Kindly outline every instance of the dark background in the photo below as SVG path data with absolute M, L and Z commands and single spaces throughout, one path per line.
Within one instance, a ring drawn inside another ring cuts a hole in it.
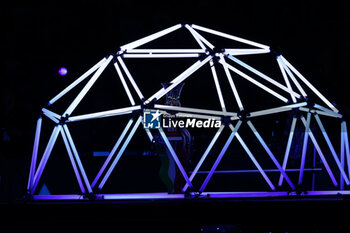
M 148 1 L 122 0 L 120 1 L 36 1 L 35 3 L 23 1 L 5 1 L 0 9 L 1 33 L 1 76 L 0 95 L 1 165 L 2 172 L 7 174 L 1 176 L 2 190 L 2 201 L 15 200 L 23 195 L 26 185 L 35 127 L 35 123 L 41 109 L 53 96 L 103 57 L 116 52 L 120 46 L 178 23 L 193 23 L 259 42 L 280 49 L 287 59 L 332 101 L 336 103 L 343 112 L 347 112 L 349 106 L 348 87 L 350 47 L 350 36 L 348 32 L 350 24 L 348 1 L 280 1 L 276 2 L 258 1 L 180 1 L 172 0 L 156 3 Z M 60 77 L 57 72 L 62 65 L 68 68 L 68 76 Z

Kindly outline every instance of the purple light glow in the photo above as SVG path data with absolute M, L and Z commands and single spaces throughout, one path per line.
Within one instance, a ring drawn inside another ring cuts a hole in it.
M 59 75 L 64 76 L 68 73 L 68 72 L 67 68 L 63 67 L 61 67 L 58 71 Z

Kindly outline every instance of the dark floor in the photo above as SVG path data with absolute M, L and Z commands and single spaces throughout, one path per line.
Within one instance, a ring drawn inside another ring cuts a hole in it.
M 10 226 L 11 232 L 25 232 L 24 229 L 35 230 L 32 232 L 182 232 L 186 233 L 205 232 L 293 232 L 297 233 L 306 232 L 350 232 L 349 214 L 350 202 L 343 197 L 302 199 L 297 197 L 292 199 L 240 199 L 192 200 L 136 201 L 108 202 L 104 201 L 86 202 L 24 202 L 20 201 L 12 204 L 0 204 L 1 228 Z

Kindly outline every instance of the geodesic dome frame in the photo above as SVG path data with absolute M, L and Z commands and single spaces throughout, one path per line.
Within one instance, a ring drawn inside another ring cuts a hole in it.
M 197 25 L 179 24 L 120 47 L 118 52 L 103 59 L 49 101 L 48 106 L 44 107 L 37 123 L 32 157 L 27 188 L 28 195 L 37 200 L 50 199 L 87 199 L 91 198 L 118 199 L 182 198 L 198 196 L 211 198 L 236 197 L 255 197 L 300 195 L 296 190 L 298 185 L 302 185 L 305 168 L 306 153 L 309 139 L 311 140 L 336 190 L 315 190 L 301 193 L 305 195 L 313 195 L 350 194 L 349 191 L 344 190 L 344 182 L 349 186 L 350 164 L 349 144 L 346 121 L 335 106 L 328 100 L 285 58 L 281 54 L 276 54 L 276 61 L 279 67 L 284 83 L 278 81 L 270 77 L 236 57 L 240 56 L 273 53 L 268 46 Z M 192 117 L 200 119 L 214 119 L 224 122 L 216 132 L 191 174 L 187 174 L 169 140 L 161 127 L 155 130 L 144 129 L 152 142 L 156 130 L 160 135 L 187 184 L 183 188 L 184 194 L 152 193 L 103 194 L 103 187 L 119 161 L 143 119 L 143 112 L 150 109 L 162 112 L 172 111 L 177 116 L 190 113 Z M 90 183 L 68 127 L 71 122 L 116 116 L 130 114 L 131 117 L 94 180 Z M 206 187 L 234 138 L 237 139 L 269 187 L 270 191 L 262 192 L 205 192 Z M 148 98 L 144 96 L 124 61 L 133 58 L 147 59 L 154 58 L 194 58 L 198 60 L 171 81 L 169 86 L 161 89 Z M 160 104 L 159 100 L 181 83 L 188 79 L 191 75 L 205 65 L 209 64 L 221 110 L 204 109 Z M 131 106 L 117 109 L 74 116 L 72 113 L 105 69 L 112 62 L 123 86 Z M 34 195 L 38 184 L 59 134 L 63 140 L 81 192 L 80 194 L 64 195 Z M 272 114 L 276 114 L 289 111 L 294 113 L 285 150 L 283 162 L 280 163 L 252 122 L 255 118 Z M 283 103 L 278 107 L 249 112 L 245 107 L 232 76 L 232 72 L 247 81 L 253 84 Z M 246 124 L 252 131 L 279 172 L 280 178 L 277 183 L 273 183 L 254 155 L 240 135 L 239 130 L 242 124 Z M 188 49 L 139 49 L 143 45 L 180 29 L 188 30 L 200 48 Z M 298 183 L 293 183 L 286 170 L 297 120 L 301 121 L 304 126 L 304 133 Z M 193 187 L 193 181 L 224 128 L 228 128 L 232 131 L 203 182 L 200 187 Z M 79 84 L 91 76 L 90 79 L 64 112 L 60 114 L 50 111 L 49 107 Z M 223 68 L 228 82 L 239 110 L 235 112 L 227 111 L 216 68 L 220 66 Z M 340 119 L 340 154 L 336 152 L 323 124 L 320 116 Z M 39 141 L 42 127 L 42 115 L 53 121 L 55 125 L 40 161 L 37 166 Z M 251 48 L 231 48 L 219 49 L 202 36 L 202 32 L 241 43 Z M 320 130 L 331 153 L 331 157 L 327 159 L 310 127 L 310 120 L 314 118 Z M 328 162 L 329 159 L 334 160 L 341 178 L 336 178 Z M 320 104 L 310 102 L 305 87 L 318 97 Z M 243 71 L 229 64 L 227 59 L 239 67 L 252 73 L 259 78 L 254 78 Z M 286 191 L 276 191 L 278 187 L 282 185 L 285 179 L 290 189 Z M 273 86 L 284 94 L 280 94 L 261 82 L 261 80 Z M 130 88 L 135 91 L 139 100 L 135 100 Z M 347 165 L 348 172 L 344 171 Z

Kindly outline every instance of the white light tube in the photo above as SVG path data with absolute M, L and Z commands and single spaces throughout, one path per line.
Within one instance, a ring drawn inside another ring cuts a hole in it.
M 61 117 L 60 115 L 51 111 L 44 108 L 42 108 L 42 112 L 45 113 L 46 113 L 53 116 L 54 117 L 58 119 L 62 118 Z
M 146 133 L 148 136 L 151 142 L 153 142 L 153 136 L 150 130 L 148 129 L 149 128 L 145 129 Z
M 173 106 L 156 104 L 153 106 L 156 108 L 167 110 L 181 111 L 186 112 L 201 113 L 213 115 L 231 116 L 237 116 L 237 113 L 229 112 L 218 111 L 212 110 L 201 109 L 185 107 Z
M 122 57 L 125 58 L 195 58 L 201 56 L 197 53 L 198 54 L 192 53 L 186 53 L 184 54 L 123 54 Z
M 343 124 L 341 123 L 340 144 L 340 157 L 342 168 L 345 169 L 345 143 L 344 139 Z M 342 175 L 340 173 L 340 189 L 343 190 L 344 190 L 344 180 Z
M 37 170 L 35 173 L 33 181 L 33 184 L 30 191 L 32 195 L 34 193 L 39 181 L 47 162 L 49 158 L 54 145 L 58 136 L 60 127 L 62 127 L 60 125 L 56 125 L 54 128 L 49 140 L 37 169 Z
M 228 54 L 228 58 L 252 72 L 259 76 L 265 80 L 278 87 L 286 92 L 290 93 L 293 97 L 301 98 L 300 97 L 300 95 L 295 92 L 290 88 L 288 88 L 284 86 L 278 82 L 271 78 L 259 71 L 233 56 L 229 55 Z
M 72 83 L 57 95 L 52 99 L 50 100 L 48 104 L 51 105 L 55 102 L 72 89 L 96 70 L 106 61 L 106 58 L 104 58 L 100 61 L 86 72 Z
M 174 115 L 177 117 L 185 117 L 192 118 L 203 119 L 207 120 L 208 119 L 217 120 L 221 120 L 222 118 L 217 116 L 209 115 L 202 115 L 191 113 L 181 112 L 179 112 Z M 161 112 L 164 113 L 168 113 L 165 111 Z
M 203 50 L 206 50 L 206 48 L 202 42 L 198 37 L 195 31 L 187 24 L 185 26 L 189 31 L 192 35 L 196 41 Z
M 282 96 L 264 85 L 257 81 L 252 78 L 239 70 L 228 64 L 221 61 L 218 61 L 224 66 L 226 66 L 233 71 L 242 77 L 256 85 L 269 93 L 273 95 L 282 101 L 286 103 L 288 102 L 288 99 Z
M 124 152 L 126 148 L 136 131 L 141 122 L 142 118 L 140 115 L 138 119 L 136 122 L 133 127 L 124 143 L 121 148 L 116 157 L 113 161 L 111 165 L 105 175 L 98 187 L 98 189 L 102 189 L 105 183 L 109 177 L 111 173 L 114 169 L 118 162 Z
M 299 177 L 298 184 L 301 185 L 303 180 L 304 169 L 305 165 L 306 155 L 308 143 L 308 140 L 310 129 L 311 114 L 309 111 L 307 114 L 307 120 L 305 126 L 305 130 L 304 134 L 303 145 L 301 161 Z
M 126 82 L 124 77 L 121 71 L 117 62 L 115 62 L 114 65 L 119 77 L 121 81 L 125 91 L 126 91 L 128 97 L 131 104 L 131 105 L 135 105 L 135 102 L 129 89 Z
M 52 112 L 44 108 L 42 110 L 43 114 L 53 121 L 57 124 L 59 123 L 60 116 L 59 115 Z M 59 117 L 58 120 L 55 116 L 57 115 Z
M 273 191 L 276 190 L 275 186 L 273 184 L 266 174 L 264 170 L 262 168 L 258 162 L 255 158 L 254 156 L 245 143 L 238 133 L 236 133 L 236 137 L 248 155 L 256 167 L 267 183 Z M 231 130 L 233 129 L 230 126 Z
M 233 40 L 248 44 L 254 46 L 264 49 L 269 50 L 269 46 L 268 46 L 255 42 L 245 39 L 235 36 L 231 35 L 221 32 L 207 28 L 201 26 L 195 25 L 193 23 L 192 27 L 199 30 L 216 35 Z
M 285 153 L 282 168 L 284 170 L 286 170 L 286 168 L 289 156 L 291 145 L 295 129 L 297 119 L 298 118 L 294 117 L 293 118 L 290 131 L 289 136 Z M 283 176 L 281 173 L 279 180 L 278 186 L 282 186 L 283 180 Z
M 31 188 L 32 187 L 35 170 L 37 161 L 37 157 L 39 144 L 41 131 L 42 122 L 42 118 L 40 116 L 37 122 L 35 136 L 33 148 L 31 163 L 28 182 L 27 189 L 29 192 Z
M 328 164 L 328 163 L 325 158 L 324 155 L 321 150 L 311 130 L 309 130 L 309 134 L 310 138 L 312 141 L 322 161 L 322 162 L 326 169 L 332 181 L 334 186 L 338 186 L 338 184 Z M 307 126 L 307 122 L 303 116 L 302 115 L 301 119 L 305 127 Z
M 115 153 L 120 145 L 130 127 L 134 120 L 131 118 L 128 122 L 121 134 L 114 146 L 113 148 L 109 154 L 103 165 L 99 171 L 97 175 L 91 185 L 92 188 L 94 188 L 99 179 L 109 163 Z
M 211 70 L 213 77 L 215 85 L 219 99 L 221 107 L 223 112 L 226 112 L 226 109 L 224 101 L 221 90 L 217 75 L 217 74 L 214 63 L 211 59 L 209 63 L 210 64 Z
M 209 172 L 200 189 L 198 190 L 201 192 L 203 192 L 211 178 L 220 162 L 223 157 L 236 134 L 242 122 L 243 121 L 239 120 L 233 130 L 221 151 L 212 167 Z
M 189 187 L 193 187 L 193 186 L 183 167 L 176 154 L 169 141 L 162 128 L 159 128 L 158 130 L 164 141 L 167 147 L 167 148 L 175 162 L 177 166 L 185 180 Z
M 323 125 L 321 121 L 321 120 L 317 114 L 314 115 L 314 116 L 323 135 L 326 141 L 331 152 L 336 163 L 343 178 L 347 185 L 349 185 L 350 183 L 350 182 L 342 166 L 340 161 L 339 160 L 337 153 L 336 153 L 334 148 Z
M 184 26 L 194 35 L 201 41 L 205 44 L 211 49 L 213 50 L 216 47 L 213 45 L 201 35 L 190 26 L 188 25 Z
M 289 81 L 288 77 L 284 68 L 279 59 L 277 59 L 277 62 L 281 71 L 283 77 L 287 86 L 290 91 L 292 93 L 293 89 L 292 88 L 292 87 Z M 292 94 L 291 95 L 291 96 L 293 103 L 296 103 L 297 102 L 295 96 Z
M 182 27 L 181 23 L 173 26 L 158 32 L 145 37 L 135 41 L 127 44 L 120 47 L 122 51 L 123 50 L 128 50 L 133 49 L 147 43 L 156 39 L 172 32 Z
M 306 92 L 304 90 L 299 83 L 293 74 L 288 67 L 283 61 L 281 58 L 281 56 L 278 56 L 277 59 L 278 62 L 282 65 L 284 69 L 288 74 L 290 78 L 291 78 L 293 82 L 296 86 L 304 98 L 308 97 L 307 96 Z
M 124 54 L 144 53 L 145 54 L 154 54 L 165 53 L 169 54 L 194 53 L 205 53 L 206 51 L 205 47 L 204 49 L 137 49 L 129 50 L 125 53 Z
M 121 58 L 122 57 L 118 56 L 117 59 L 121 65 L 129 80 L 134 88 L 140 99 L 140 100 L 144 99 L 144 97 L 135 81 L 134 80 L 132 76 L 129 71 L 124 62 Z
M 66 135 L 69 142 L 74 156 L 77 163 L 79 169 L 84 181 L 89 193 L 92 193 L 92 189 L 86 174 L 80 159 L 79 156 L 79 155 L 74 143 L 68 128 L 66 124 L 63 125 L 63 130 Z
M 288 176 L 285 171 L 281 166 L 269 148 L 266 144 L 263 139 L 255 128 L 250 120 L 248 120 L 247 123 L 256 137 L 260 143 L 264 148 L 267 153 L 273 162 L 279 170 L 283 176 L 286 180 L 290 187 L 291 187 L 294 191 L 295 187 Z
M 183 81 L 189 76 L 201 67 L 206 63 L 213 57 L 209 56 L 207 58 L 202 61 L 198 61 L 191 66 L 178 76 L 170 82 L 172 84 L 166 88 L 163 88 L 161 89 L 149 98 L 147 99 L 146 104 L 150 102 L 154 99 L 156 98 L 157 100 L 159 99 L 170 91 Z
M 328 114 L 333 115 L 333 116 L 338 118 L 342 118 L 342 115 L 339 113 L 337 113 L 322 106 L 317 104 L 314 104 L 314 107 L 318 109 L 328 113 Z
M 113 57 L 111 54 L 109 57 L 100 67 L 91 78 L 71 104 L 64 113 L 63 115 L 71 115 L 71 114 L 90 89 L 101 74 L 112 59 Z
M 190 177 L 190 181 L 192 181 L 195 176 L 206 158 L 209 153 L 220 135 L 225 126 L 223 125 L 221 125 L 221 126 L 216 133 L 205 151 L 202 156 L 198 163 L 197 164 Z M 182 190 L 184 193 L 187 190 L 188 186 L 188 184 L 186 183 Z
M 195 58 L 200 57 L 200 54 L 196 53 L 185 53 L 167 54 L 157 54 L 151 53 L 149 54 L 123 54 L 122 57 L 127 58 Z
M 224 69 L 226 75 L 230 85 L 235 97 L 237 103 L 240 110 L 240 111 L 244 110 L 242 103 L 237 90 L 235 86 L 229 70 L 228 69 L 226 65 L 228 65 L 227 64 L 222 54 L 220 54 L 220 60 L 223 65 Z
M 271 51 L 268 49 L 225 49 L 225 50 L 224 54 L 229 55 L 235 56 L 244 55 L 248 55 L 261 54 L 268 53 Z
M 60 132 L 64 142 L 70 160 L 74 171 L 79 185 L 80 189 L 82 193 L 85 193 L 85 189 L 83 184 L 74 159 L 73 156 L 68 140 L 65 134 L 61 128 Z
M 288 111 L 294 108 L 298 108 L 304 106 L 308 105 L 307 104 L 306 102 L 301 102 L 303 103 L 299 103 L 283 106 L 274 108 L 263 110 L 252 112 L 251 112 L 249 117 L 253 117 L 265 115 L 277 113 Z
M 343 136 L 343 140 L 345 145 L 345 149 L 347 161 L 348 167 L 348 173 L 350 177 L 350 154 L 349 141 L 347 129 L 347 125 L 345 121 L 342 121 L 341 123 Z
M 315 87 L 297 70 L 281 55 L 280 57 L 289 68 L 305 83 L 319 98 L 323 100 L 326 105 L 331 108 L 334 112 L 338 113 L 339 111 L 335 106 L 328 101 Z
M 79 121 L 84 120 L 94 119 L 98 118 L 109 117 L 119 115 L 132 113 L 132 111 L 141 109 L 142 108 L 138 105 L 136 106 L 135 106 L 123 108 L 112 110 L 105 111 L 101 112 L 86 114 L 77 116 L 70 117 L 68 121 L 69 122 Z

